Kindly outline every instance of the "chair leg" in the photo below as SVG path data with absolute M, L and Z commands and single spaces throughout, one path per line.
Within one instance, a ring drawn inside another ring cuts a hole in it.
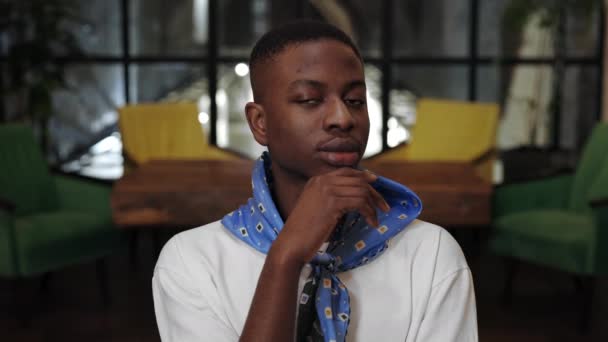
M 595 279 L 592 277 L 579 277 L 574 277 L 577 285 L 577 289 L 581 299 L 581 314 L 579 324 L 579 332 L 582 334 L 587 334 L 589 331 L 591 326 L 593 297 L 595 288 Z
M 504 290 L 503 295 L 503 306 L 508 307 L 512 304 L 513 288 L 514 279 L 518 270 L 519 270 L 520 262 L 519 260 L 512 258 L 508 258 L 506 261 L 506 277 Z
M 12 281 L 11 282 L 11 291 L 12 301 L 11 305 L 12 307 L 12 311 L 16 313 L 16 318 L 23 328 L 30 328 L 33 316 L 33 312 L 31 302 L 29 296 L 23 295 L 27 283 L 25 278 L 19 276 Z
M 138 258 L 139 236 L 140 235 L 138 230 L 134 230 L 129 233 L 129 257 L 132 270 L 136 271 L 137 269 Z
M 111 300 L 109 292 L 107 277 L 107 273 L 106 262 L 104 258 L 103 258 L 96 261 L 96 272 L 98 284 L 102 301 L 103 306 L 107 308 L 111 304 Z
M 152 230 L 153 255 L 154 263 L 157 261 L 162 249 L 163 245 L 161 240 L 162 238 L 162 233 L 159 228 Z
M 39 286 L 38 298 L 36 301 L 36 305 L 47 305 L 48 303 L 49 295 L 50 281 L 51 283 L 52 273 L 50 272 L 46 272 L 40 277 Z
M 52 274 L 51 272 L 47 272 L 43 274 L 40 281 L 40 291 L 41 293 L 46 295 L 48 293 L 49 289 L 49 284 L 51 280 Z

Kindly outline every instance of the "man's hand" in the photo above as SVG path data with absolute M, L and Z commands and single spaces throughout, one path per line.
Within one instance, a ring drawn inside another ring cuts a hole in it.
M 378 219 L 376 215 L 376 207 L 387 212 L 390 208 L 384 199 L 370 184 L 376 180 L 377 176 L 370 172 L 357 170 L 350 168 L 341 168 L 331 172 L 311 178 L 304 188 L 277 239 L 273 244 L 269 256 L 304 264 L 310 261 L 317 252 L 320 246 L 328 239 L 343 216 L 348 212 L 357 211 L 365 218 L 368 224 L 374 226 L 378 226 Z
M 389 206 L 379 193 L 369 184 L 378 178 L 373 173 L 347 168 L 343 168 L 309 179 L 281 231 L 271 248 L 266 259 L 240 341 L 291 341 L 295 333 L 295 323 L 296 301 L 299 277 L 303 266 L 312 259 L 320 247 L 330 236 L 339 222 L 346 213 L 357 210 L 370 225 L 377 226 L 376 207 L 388 212 Z

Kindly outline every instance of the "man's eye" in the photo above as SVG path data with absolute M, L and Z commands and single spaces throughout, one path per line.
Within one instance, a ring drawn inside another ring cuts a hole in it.
M 310 98 L 306 99 L 302 99 L 297 101 L 298 104 L 310 106 L 315 105 L 317 105 L 321 103 L 321 99 L 315 98 Z
M 344 100 L 347 105 L 353 107 L 360 107 L 364 105 L 365 105 L 365 100 L 357 99 L 346 99 Z

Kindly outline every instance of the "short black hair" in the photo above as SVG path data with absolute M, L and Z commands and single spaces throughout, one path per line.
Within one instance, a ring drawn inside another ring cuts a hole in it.
M 326 39 L 334 40 L 342 43 L 350 47 L 359 59 L 363 62 L 361 55 L 358 48 L 350 37 L 340 29 L 330 24 L 321 21 L 308 19 L 300 19 L 283 25 L 269 31 L 262 36 L 257 42 L 253 48 L 249 59 L 251 87 L 252 85 L 255 100 L 258 93 L 254 80 L 257 67 L 276 56 L 289 46 L 314 41 Z
M 324 39 L 331 39 L 343 43 L 351 48 L 361 60 L 361 55 L 356 45 L 348 35 L 333 25 L 320 21 L 308 19 L 303 19 L 290 22 L 272 30 L 263 35 L 257 42 L 253 48 L 251 53 L 249 62 L 250 66 L 269 59 L 278 54 L 289 45 Z

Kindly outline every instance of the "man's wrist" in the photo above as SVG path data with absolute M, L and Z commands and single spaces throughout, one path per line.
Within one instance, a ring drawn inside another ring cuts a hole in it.
M 291 270 L 296 270 L 299 272 L 305 264 L 304 258 L 296 256 L 298 255 L 288 248 L 284 248 L 280 245 L 275 242 L 268 253 L 266 260 L 266 263 L 274 268 L 278 268 L 284 271 Z

